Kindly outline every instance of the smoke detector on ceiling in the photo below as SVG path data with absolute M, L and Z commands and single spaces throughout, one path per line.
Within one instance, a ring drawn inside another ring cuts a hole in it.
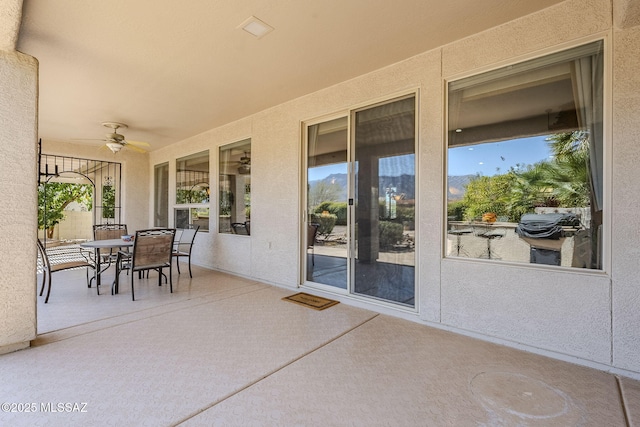
M 237 27 L 251 34 L 257 38 L 261 38 L 267 34 L 274 30 L 274 28 L 259 19 L 254 16 L 251 16 Z

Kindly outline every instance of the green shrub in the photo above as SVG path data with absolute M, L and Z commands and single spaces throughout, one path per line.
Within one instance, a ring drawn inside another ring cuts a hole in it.
M 452 201 L 448 203 L 447 208 L 447 215 L 449 220 L 458 221 L 463 221 L 465 212 L 467 207 L 463 201 L 459 200 L 457 201 Z
M 397 223 L 388 221 L 379 221 L 379 231 L 380 249 L 390 249 L 394 245 L 402 241 L 403 235 L 403 228 L 402 224 Z
M 325 211 L 329 212 L 330 205 L 334 202 L 330 201 L 324 201 L 317 206 L 315 210 L 316 213 L 321 213 Z
M 327 212 L 336 216 L 336 225 L 347 225 L 347 212 L 348 206 L 346 202 L 334 202 L 326 201 L 317 206 L 314 213 L 320 214 L 323 212 Z
M 396 210 L 397 215 L 397 219 L 401 221 L 413 222 L 415 219 L 415 207 L 413 206 L 407 206 L 397 205 Z
M 330 214 L 311 214 L 311 223 L 315 223 L 319 225 L 317 233 L 326 237 L 332 232 L 335 225 L 337 219 L 336 215 Z
M 337 218 L 336 223 L 338 225 L 347 225 L 347 216 L 348 206 L 347 202 L 334 202 L 331 206 L 330 213 L 334 214 Z

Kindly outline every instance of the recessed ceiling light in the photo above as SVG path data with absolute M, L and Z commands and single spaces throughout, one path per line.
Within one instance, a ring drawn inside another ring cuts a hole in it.
M 246 31 L 259 39 L 275 29 L 259 19 L 254 16 L 251 16 L 237 27 L 242 29 Z

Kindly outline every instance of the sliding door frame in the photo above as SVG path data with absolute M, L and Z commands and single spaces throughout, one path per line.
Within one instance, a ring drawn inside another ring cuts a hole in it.
M 418 283 L 419 273 L 419 233 L 420 227 L 419 220 L 419 194 L 420 182 L 419 178 L 420 102 L 419 88 L 414 88 L 370 100 L 332 114 L 328 114 L 308 120 L 301 121 L 301 181 L 300 208 L 301 216 L 299 232 L 300 252 L 300 258 L 298 263 L 299 273 L 299 282 L 298 287 L 306 287 L 360 301 L 409 313 L 418 313 L 420 300 Z M 308 200 L 308 164 L 309 146 L 308 134 L 310 126 L 341 118 L 346 117 L 348 129 L 347 134 L 348 192 L 348 200 L 353 200 L 355 196 L 355 183 L 354 139 L 352 121 L 356 112 L 397 101 L 414 96 L 415 110 L 414 142 L 415 200 L 415 241 L 414 264 L 414 303 L 411 307 L 391 301 L 374 298 L 355 293 L 353 288 L 355 283 L 352 261 L 355 255 L 355 240 L 353 223 L 355 212 L 355 206 L 349 203 L 347 218 L 348 229 L 347 240 L 347 288 L 343 289 L 306 280 L 307 268 L 307 249 L 306 240 L 309 212 L 307 212 Z

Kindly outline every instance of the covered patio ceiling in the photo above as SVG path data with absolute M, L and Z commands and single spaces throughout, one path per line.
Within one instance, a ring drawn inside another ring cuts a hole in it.
M 243 2 L 196 0 L 187 3 L 152 0 L 93 2 L 61 0 L 25 0 L 17 50 L 39 59 L 39 136 L 45 140 L 101 145 L 108 129 L 101 126 L 102 122 L 123 122 L 130 126 L 121 132 L 127 139 L 148 142 L 154 150 L 281 103 L 338 83 L 561 2 L 557 0 L 485 0 L 481 2 L 469 0 L 442 1 L 438 0 L 367 0 L 283 1 L 247 0 Z M 259 39 L 243 30 L 240 25 L 253 15 L 275 29 Z

